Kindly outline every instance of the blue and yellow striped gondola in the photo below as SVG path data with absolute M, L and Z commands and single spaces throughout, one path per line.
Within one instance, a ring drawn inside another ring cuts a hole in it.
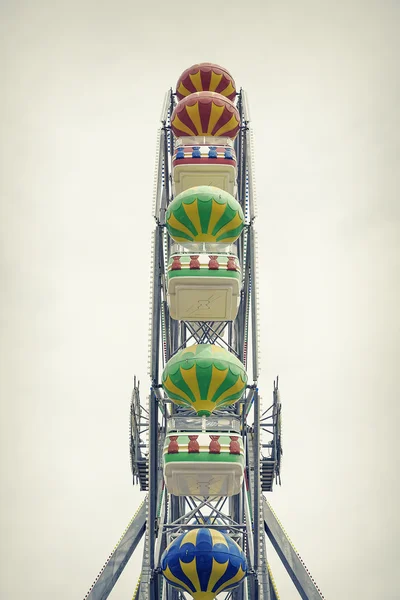
M 171 585 L 190 594 L 196 600 L 213 600 L 221 592 L 225 592 L 239 585 L 246 575 L 247 567 L 245 555 L 237 543 L 230 538 L 227 534 L 217 530 L 206 528 L 198 528 L 182 534 L 171 543 L 164 552 L 161 559 L 161 568 L 164 576 Z

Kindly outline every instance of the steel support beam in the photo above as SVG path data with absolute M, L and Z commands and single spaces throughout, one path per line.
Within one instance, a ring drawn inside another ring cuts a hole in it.
M 149 413 L 150 426 L 149 437 L 149 478 L 148 517 L 149 521 L 148 538 L 148 544 L 150 579 L 148 592 L 150 600 L 158 598 L 158 588 L 159 578 L 155 571 L 155 549 L 157 530 L 157 502 L 159 495 L 158 482 L 158 437 L 159 433 L 158 418 L 158 399 L 152 386 L 150 398 Z M 152 327 L 152 347 L 151 378 L 153 387 L 158 385 L 159 373 L 160 331 L 161 324 L 160 320 L 161 308 L 161 275 L 163 267 L 162 260 L 162 229 L 159 225 L 155 230 L 154 250 L 153 283 L 153 301 L 152 306 L 153 310 Z
M 254 395 L 254 419 L 255 423 L 254 428 L 254 433 L 253 446 L 254 458 L 253 495 L 254 512 L 253 516 L 254 530 L 254 569 L 258 574 L 260 567 L 260 554 L 259 550 L 260 546 L 261 529 L 260 514 L 260 454 L 259 450 L 260 446 L 259 416 L 260 412 L 258 391 L 256 388 Z
M 323 597 L 301 560 L 272 510 L 267 500 L 263 498 L 264 527 L 267 535 L 293 582 L 302 599 L 305 600 L 321 600 Z
M 109 595 L 144 533 L 146 526 L 146 511 L 145 500 L 142 504 L 137 514 L 132 520 L 123 536 L 88 593 L 83 600 L 105 600 Z
M 256 277 L 255 254 L 255 237 L 254 228 L 250 226 L 249 235 L 250 243 L 249 245 L 251 250 L 250 261 L 251 283 L 251 306 L 252 336 L 251 342 L 252 344 L 252 360 L 253 380 L 256 384 L 259 375 L 258 362 L 258 316 L 257 311 L 258 307 L 257 302 L 257 284 Z

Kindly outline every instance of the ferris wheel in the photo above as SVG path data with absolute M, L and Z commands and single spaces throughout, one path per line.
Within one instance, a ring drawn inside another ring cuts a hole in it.
M 265 550 L 268 537 L 302 598 L 315 600 L 323 597 L 263 493 L 272 492 L 274 483 L 281 483 L 282 432 L 280 396 L 276 377 L 270 402 L 262 402 L 259 386 L 259 347 L 256 214 L 252 134 L 247 97 L 243 89 L 237 90 L 233 77 L 226 69 L 212 63 L 200 63 L 189 68 L 179 77 L 175 92 L 171 89 L 165 95 L 157 144 L 153 212 L 156 224 L 152 239 L 149 359 L 150 395 L 141 399 L 139 382 L 135 377 L 130 412 L 130 447 L 133 481 L 148 494 L 84 599 L 101 600 L 107 598 L 141 538 L 145 536 L 141 575 L 133 595 L 133 600 L 212 600 L 216 598 L 238 600 L 275 600 L 279 598 Z

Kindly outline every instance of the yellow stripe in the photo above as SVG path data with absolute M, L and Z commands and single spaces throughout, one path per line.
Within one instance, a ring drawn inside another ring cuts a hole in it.
M 180 118 L 176 115 L 171 124 L 174 127 L 188 134 L 189 136 L 196 135 L 196 131 L 192 130 L 180 120 Z
M 219 74 L 219 75 L 213 71 L 212 70 L 210 83 L 209 90 L 211 91 L 215 91 L 219 84 L 222 78 L 222 74 Z
M 184 86 L 182 82 L 181 82 L 178 88 L 177 87 L 177 92 L 183 96 L 188 96 L 191 92 Z
M 186 110 L 197 132 L 197 135 L 203 135 L 202 128 L 202 126 L 200 118 L 199 107 L 199 103 L 197 102 L 192 106 L 186 106 Z
M 219 242 L 217 243 L 227 244 L 231 243 L 237 240 L 238 236 L 239 235 L 234 235 L 236 236 L 228 237 L 225 238 Z M 178 239 L 176 238 L 175 238 L 173 239 Z M 187 239 L 186 241 L 188 241 Z
M 186 238 L 175 235 L 171 236 L 173 237 L 174 241 L 179 242 L 186 243 L 191 241 Z M 227 242 L 228 244 L 230 240 L 228 240 Z M 225 239 L 224 242 L 225 244 Z M 214 239 L 213 240 L 214 242 Z
M 191 594 L 192 594 L 192 590 L 183 582 L 174 576 L 170 570 L 168 566 L 167 567 L 163 573 L 167 580 L 171 582 L 177 583 L 179 587 L 182 587 Z
M 183 203 L 182 205 L 185 212 L 188 217 L 195 228 L 198 236 L 202 233 L 200 220 L 198 208 L 198 201 L 196 198 L 192 203 L 188 204 Z
M 182 406 L 187 408 L 188 406 L 188 404 L 186 402 L 179 400 L 174 399 L 173 401 L 175 405 Z
M 213 199 L 212 202 L 212 208 L 208 227 L 207 234 L 212 235 L 212 232 L 216 224 L 223 214 L 226 208 L 226 204 L 220 204 Z
M 214 136 L 220 136 L 224 134 L 226 132 L 228 132 L 236 127 L 239 123 L 235 115 L 232 115 L 231 119 L 214 134 Z
M 186 399 L 190 405 L 191 407 L 193 403 L 192 401 L 187 395 L 184 391 L 180 390 L 171 380 L 169 374 L 167 378 L 163 383 L 163 385 L 166 390 L 178 395 L 179 396 Z
M 175 229 L 188 234 L 191 238 L 192 239 L 194 238 L 193 233 L 183 224 L 179 221 L 178 220 L 172 212 L 170 216 L 167 221 L 168 225 Z
M 180 372 L 183 379 L 188 386 L 195 398 L 196 402 L 200 402 L 201 399 L 200 394 L 197 377 L 196 369 L 196 365 L 192 365 L 194 366 L 189 369 L 184 369 L 180 366 Z
M 233 93 L 234 91 L 235 93 L 235 89 L 233 86 L 231 82 L 230 82 L 228 86 L 222 91 L 220 93 L 225 96 L 227 97 Z
M 244 578 L 245 573 L 240 566 L 238 571 L 236 575 L 229 580 L 225 582 L 216 590 L 215 594 L 218 595 L 219 592 L 225 589 L 230 585 L 234 583 L 239 582 Z
M 205 410 L 211 413 L 215 410 L 218 409 L 218 401 L 216 402 L 212 402 L 208 400 L 201 400 L 200 402 L 195 404 L 191 404 L 191 407 L 197 412 L 201 410 Z M 175 400 L 172 402 L 177 403 Z
M 225 354 L 226 352 L 226 350 L 220 346 L 214 345 L 213 346 L 212 344 L 211 349 L 212 354 L 218 354 L 222 353 Z
M 216 391 L 224 381 L 226 376 L 229 370 L 227 369 L 221 371 L 213 365 L 212 368 L 212 375 L 209 387 L 207 396 L 207 400 L 211 401 Z
M 207 592 L 211 592 L 214 586 L 224 574 L 229 564 L 229 560 L 225 563 L 219 563 L 213 559 L 212 569 L 207 588 Z
M 196 557 L 189 563 L 185 563 L 180 560 L 179 561 L 183 572 L 194 586 L 196 591 L 201 591 L 201 588 L 197 571 Z
M 214 127 L 218 121 L 225 109 L 225 106 L 219 106 L 213 103 L 212 101 L 212 105 L 208 125 L 207 134 L 205 135 L 213 135 L 212 132 Z
M 213 546 L 217 543 L 225 545 L 229 550 L 229 547 L 223 535 L 220 531 L 211 529 L 210 531 L 212 539 L 213 545 Z
M 196 545 L 197 533 L 198 535 L 198 530 L 194 529 L 186 533 L 181 542 L 180 546 L 181 548 L 183 544 L 190 543 Z
M 192 75 L 193 74 L 189 74 L 190 79 L 196 90 L 197 91 L 203 91 L 203 88 L 202 83 L 200 69 L 198 72 Z
M 235 229 L 240 226 L 243 222 L 242 218 L 241 217 L 238 212 L 237 212 L 234 218 L 219 230 L 216 233 L 216 237 L 218 237 L 227 231 L 229 231 Z
M 232 395 L 235 394 L 241 390 L 244 389 L 245 385 L 240 376 L 239 375 L 238 379 L 235 384 L 226 390 L 222 395 L 218 397 L 216 403 L 219 404 L 226 398 L 227 398 Z

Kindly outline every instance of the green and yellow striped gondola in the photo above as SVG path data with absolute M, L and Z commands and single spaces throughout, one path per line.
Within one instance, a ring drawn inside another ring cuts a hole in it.
M 173 356 L 168 362 L 164 369 L 162 377 L 162 384 L 168 396 L 175 404 L 191 408 L 199 415 L 209 415 L 215 410 L 232 404 L 240 399 L 247 384 L 247 375 L 243 364 L 233 354 L 218 346 L 209 344 L 198 344 L 185 348 Z
M 219 188 L 211 186 L 197 186 L 184 191 L 175 198 L 169 206 L 166 215 L 166 223 L 169 234 L 177 242 L 184 243 L 200 242 L 213 243 L 217 242 L 225 244 L 234 242 L 239 236 L 244 226 L 244 216 L 239 202 L 229 193 Z

